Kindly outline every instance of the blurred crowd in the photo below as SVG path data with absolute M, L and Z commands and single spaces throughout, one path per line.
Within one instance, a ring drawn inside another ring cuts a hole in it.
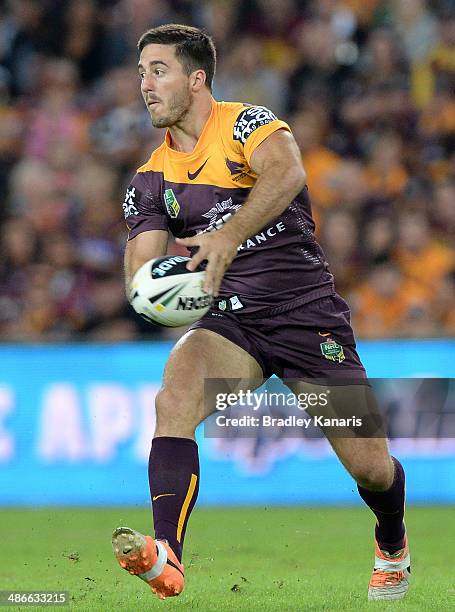
M 263 104 L 290 123 L 302 152 L 320 240 L 335 274 L 337 290 L 351 304 L 356 334 L 362 338 L 455 336 L 455 86 L 455 22 L 452 0 L 229 0 L 0 0 L 0 303 L 0 341 L 130 340 L 147 337 L 164 338 L 169 332 L 143 322 L 133 314 L 124 297 L 122 259 L 126 233 L 121 209 L 125 190 L 135 170 L 163 139 L 163 131 L 154 129 L 138 92 L 136 41 L 146 28 L 175 21 L 205 28 L 215 38 L 219 60 L 214 92 L 215 98 Z

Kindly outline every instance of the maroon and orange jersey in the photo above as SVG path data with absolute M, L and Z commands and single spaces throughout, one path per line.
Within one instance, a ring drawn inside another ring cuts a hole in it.
M 290 130 L 289 126 L 264 107 L 213 101 L 211 114 L 194 150 L 189 153 L 176 151 L 169 146 L 169 133 L 161 145 L 152 154 L 148 162 L 139 168 L 128 188 L 123 206 L 130 240 L 145 230 L 168 230 L 176 237 L 188 237 L 199 233 L 219 230 L 244 204 L 257 179 L 249 164 L 253 151 L 273 132 L 280 129 Z M 322 251 L 313 236 L 314 227 L 307 187 L 305 187 L 289 205 L 281 215 L 239 246 L 237 255 L 226 272 L 221 287 L 219 309 L 238 310 L 239 314 L 263 316 L 285 311 L 318 298 L 334 293 L 333 279 Z

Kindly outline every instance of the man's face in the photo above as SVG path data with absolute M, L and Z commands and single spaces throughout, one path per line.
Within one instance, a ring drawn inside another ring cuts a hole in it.
M 175 49 L 174 45 L 149 44 L 141 51 L 138 69 L 141 80 L 141 92 L 152 119 L 154 127 L 170 127 L 176 124 L 187 114 L 191 104 L 191 95 L 189 78 L 185 73 L 181 64 L 175 56 Z

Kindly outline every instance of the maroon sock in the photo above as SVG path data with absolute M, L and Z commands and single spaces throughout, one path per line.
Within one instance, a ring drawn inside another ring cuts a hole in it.
M 377 523 L 375 531 L 376 538 L 381 549 L 386 551 L 392 554 L 402 548 L 404 543 L 405 529 L 403 521 L 404 515 L 405 493 L 405 476 L 403 468 L 401 464 L 396 458 L 392 457 L 395 467 L 395 473 L 393 482 L 390 488 L 384 492 L 371 491 L 359 486 L 358 490 L 361 497 L 374 513 L 377 519 Z
M 180 562 L 187 523 L 197 497 L 199 486 L 199 471 L 198 448 L 194 440 L 187 438 L 165 437 L 153 438 L 149 461 L 149 482 L 152 501 L 155 535 L 155 539 L 166 539 Z

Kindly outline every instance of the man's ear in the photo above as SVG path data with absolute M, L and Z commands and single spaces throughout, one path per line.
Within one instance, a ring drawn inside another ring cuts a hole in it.
M 190 81 L 191 87 L 193 91 L 198 91 L 202 89 L 205 85 L 206 81 L 206 75 L 204 70 L 200 69 L 199 69 L 195 71 L 190 75 Z

